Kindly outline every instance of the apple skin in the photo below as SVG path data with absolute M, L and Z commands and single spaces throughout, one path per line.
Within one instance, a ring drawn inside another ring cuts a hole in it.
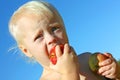
M 53 65 L 54 63 L 54 66 L 57 62 L 57 58 L 55 50 L 56 46 L 54 47 L 50 50 L 49 58 Z M 63 54 L 64 45 L 59 45 L 62 52 Z
M 102 54 L 98 54 L 97 57 L 97 58 L 99 61 L 100 62 L 101 62 L 107 59 L 108 57 L 106 55 Z
M 109 58 L 105 55 L 99 52 L 96 52 L 92 54 L 89 59 L 89 66 L 92 71 L 97 73 L 99 68 L 101 67 L 98 65 L 100 61 L 101 62 Z

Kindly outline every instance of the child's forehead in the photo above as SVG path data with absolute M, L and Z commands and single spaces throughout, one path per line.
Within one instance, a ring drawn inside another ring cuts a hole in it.
M 49 28 L 49 26 L 61 24 L 59 20 L 56 16 L 52 16 L 46 15 L 48 16 L 44 15 L 40 15 L 30 14 L 24 14 L 26 15 L 22 16 L 18 23 L 20 23 L 18 24 L 23 26 L 21 27 L 25 27 L 30 28 L 30 25 L 33 30 L 37 28 L 48 26 Z

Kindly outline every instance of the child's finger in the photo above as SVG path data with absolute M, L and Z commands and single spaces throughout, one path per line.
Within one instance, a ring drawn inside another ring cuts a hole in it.
M 65 54 L 69 54 L 70 52 L 70 47 L 68 43 L 67 42 L 64 46 L 64 52 Z
M 105 53 L 103 54 L 110 58 L 114 58 L 113 57 L 111 53 Z
M 98 73 L 102 74 L 103 73 L 110 70 L 112 68 L 109 66 L 103 66 L 105 67 L 100 67 L 98 71 Z
M 59 57 L 63 54 L 61 50 L 59 45 L 57 45 L 55 49 L 56 55 L 58 57 Z
M 112 59 L 110 58 L 107 59 L 99 63 L 99 65 L 100 67 L 108 65 L 112 63 Z

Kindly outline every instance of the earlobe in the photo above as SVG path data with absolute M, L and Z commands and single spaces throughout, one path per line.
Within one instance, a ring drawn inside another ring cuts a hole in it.
M 32 57 L 32 55 L 26 47 L 22 45 L 19 45 L 20 50 L 28 57 Z

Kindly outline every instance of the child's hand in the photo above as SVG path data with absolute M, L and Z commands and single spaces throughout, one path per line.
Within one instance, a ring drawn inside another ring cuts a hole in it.
M 111 79 L 117 79 L 117 77 L 118 77 L 120 73 L 120 69 L 119 65 L 116 61 L 112 56 L 110 53 L 105 53 L 106 56 L 109 57 L 109 58 L 99 63 L 100 69 L 98 71 L 99 75 L 100 73 L 101 75 Z
M 67 44 L 64 45 L 63 54 L 62 52 L 59 45 L 55 47 L 57 48 L 54 50 L 56 50 L 57 62 L 54 66 L 51 62 L 50 67 L 51 68 L 56 71 L 62 74 L 67 74 L 75 72 L 76 72 L 80 71 L 78 69 L 78 62 L 77 57 L 73 49 Z

